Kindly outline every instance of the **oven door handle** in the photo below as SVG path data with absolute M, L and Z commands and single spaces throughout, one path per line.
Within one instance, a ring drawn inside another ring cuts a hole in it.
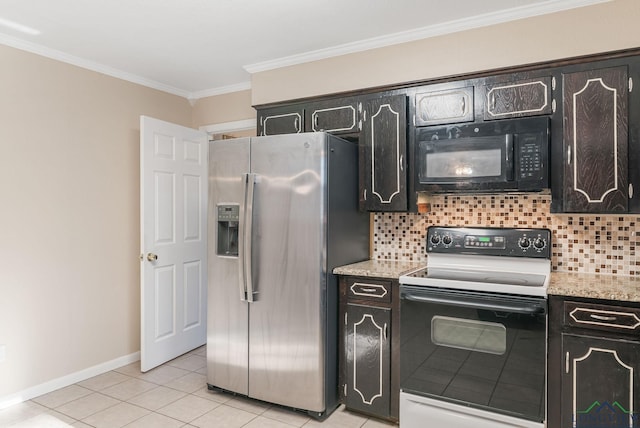
M 520 303 L 512 302 L 506 303 L 494 302 L 488 303 L 479 299 L 475 299 L 468 297 L 453 297 L 449 298 L 445 297 L 427 296 L 404 292 L 403 297 L 410 301 L 422 303 L 431 303 L 444 304 L 454 306 L 493 311 L 533 315 L 540 313 L 544 313 L 545 308 L 535 303 Z

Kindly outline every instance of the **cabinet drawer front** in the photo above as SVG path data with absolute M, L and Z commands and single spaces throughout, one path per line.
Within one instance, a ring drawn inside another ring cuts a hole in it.
M 347 295 L 349 299 L 368 300 L 386 303 L 391 303 L 391 283 L 386 281 L 368 280 L 370 279 L 363 279 L 361 280 L 350 280 L 347 285 Z
M 632 334 L 640 331 L 640 309 L 616 306 L 603 305 L 571 302 L 565 302 L 565 316 L 564 323 L 570 326 L 600 330 L 615 332 L 619 333 L 624 332 Z
M 439 124 L 466 122 L 474 120 L 474 100 L 473 93 L 474 87 L 467 87 L 422 93 L 416 94 L 416 111 L 415 126 L 425 126 Z

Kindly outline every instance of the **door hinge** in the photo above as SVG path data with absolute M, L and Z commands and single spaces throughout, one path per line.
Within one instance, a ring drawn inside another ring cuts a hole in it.
M 570 360 L 569 352 L 566 352 L 565 363 L 565 372 L 568 373 L 569 373 L 569 358 Z
M 344 324 L 347 325 L 348 325 L 347 320 L 347 314 L 348 316 L 347 312 L 345 312 L 344 317 Z
M 345 398 L 347 395 L 347 385 L 346 382 L 343 386 L 343 394 Z
M 630 76 L 628 84 L 629 88 L 629 92 L 632 92 L 633 88 L 633 78 L 631 77 Z
M 555 113 L 556 111 L 556 101 L 554 98 L 552 101 L 552 112 Z
M 556 88 L 556 78 L 554 75 L 552 78 L 552 90 L 555 90 Z

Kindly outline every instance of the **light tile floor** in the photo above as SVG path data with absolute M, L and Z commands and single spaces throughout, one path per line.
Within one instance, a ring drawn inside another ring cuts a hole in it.
M 345 428 L 376 428 L 394 425 L 345 410 L 341 407 L 322 423 L 294 411 L 261 402 L 224 393 L 208 391 L 206 384 L 206 368 L 205 347 L 201 347 L 146 373 L 141 373 L 139 362 L 134 363 L 10 407 L 0 411 L 0 427 L 31 428 L 91 427 L 104 428 L 176 428 L 180 427 L 221 428 L 243 427 L 250 428 L 281 428 L 302 427 Z

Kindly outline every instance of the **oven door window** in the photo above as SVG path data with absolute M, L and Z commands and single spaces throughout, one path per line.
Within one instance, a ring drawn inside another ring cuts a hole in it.
M 514 172 L 513 151 L 513 134 L 506 135 L 426 141 L 419 141 L 419 152 L 420 160 L 419 179 L 421 184 L 488 182 L 504 182 L 513 181 Z
M 435 345 L 461 349 L 492 354 L 501 355 L 505 353 L 507 346 L 507 338 L 505 326 L 499 323 L 472 320 L 460 318 L 455 318 L 444 316 L 434 316 L 431 321 L 431 327 L 432 341 Z

